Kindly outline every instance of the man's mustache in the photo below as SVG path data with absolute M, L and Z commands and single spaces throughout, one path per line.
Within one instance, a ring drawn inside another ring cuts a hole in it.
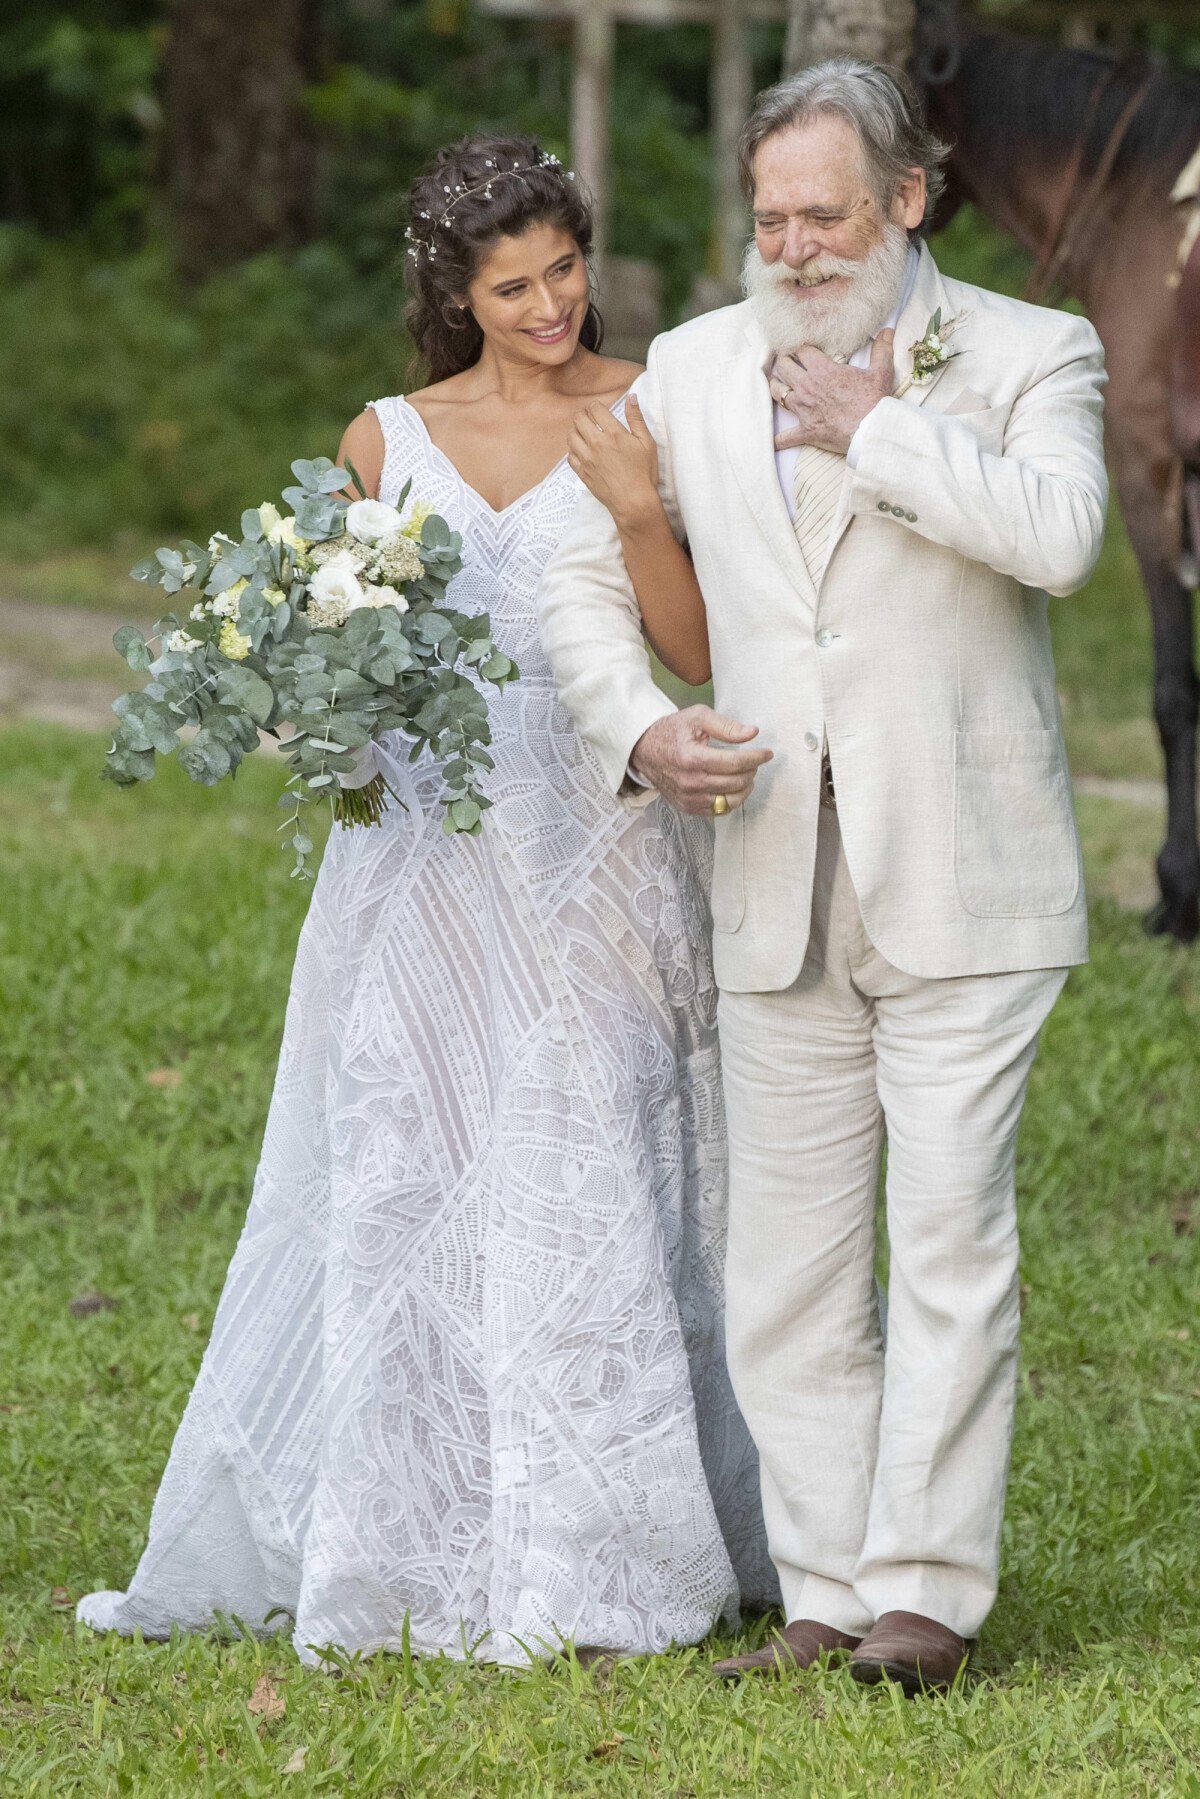
M 846 258 L 821 257 L 813 259 L 798 268 L 791 268 L 782 263 L 776 264 L 770 271 L 769 279 L 780 286 L 797 285 L 804 287 L 815 287 L 830 279 L 840 276 L 853 277 L 861 272 L 861 264 Z

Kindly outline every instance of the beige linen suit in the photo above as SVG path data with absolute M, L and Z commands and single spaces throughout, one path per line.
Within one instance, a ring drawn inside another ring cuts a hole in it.
M 660 450 L 660 489 L 674 528 L 688 543 L 707 605 L 716 708 L 759 729 L 773 752 L 744 808 L 717 822 L 713 912 L 730 1137 L 729 1348 L 735 1383 L 762 1456 L 765 1514 L 789 1612 L 855 1631 L 886 1609 L 916 1609 L 972 1636 L 993 1600 L 1014 1387 L 1017 1322 L 1014 1139 L 1038 1032 L 1070 965 L 1086 959 L 1086 912 L 1049 638 L 1047 593 L 1065 596 L 1088 579 L 1101 545 L 1108 493 L 1101 446 L 1103 351 L 1089 323 L 943 278 L 926 248 L 895 338 L 898 389 L 934 311 L 958 319 L 951 362 L 873 411 L 845 479 L 824 565 L 811 579 L 775 475 L 767 346 L 746 305 L 707 315 L 657 339 L 637 391 Z M 609 513 L 586 495 L 541 584 L 541 634 L 564 702 L 620 792 L 635 742 L 671 705 L 653 684 L 635 600 Z M 872 1297 L 873 1202 L 885 1123 L 891 1263 L 886 1377 Z M 829 746 L 837 814 L 819 807 L 822 750 Z

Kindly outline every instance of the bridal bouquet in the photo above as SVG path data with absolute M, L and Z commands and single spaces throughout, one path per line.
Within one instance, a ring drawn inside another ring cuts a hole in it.
M 302 807 L 316 797 L 329 797 L 335 819 L 343 825 L 378 824 L 390 792 L 380 774 L 361 787 L 339 787 L 337 776 L 355 770 L 355 752 L 387 730 L 412 738 L 411 761 L 428 749 L 444 770 L 447 832 L 476 833 L 489 802 L 479 785 L 480 772 L 493 768 L 486 699 L 468 669 L 500 689 L 519 672 L 493 642 L 487 615 L 465 615 L 442 604 L 448 584 L 461 567 L 461 539 L 429 508 L 415 503 L 404 518 L 410 483 L 395 507 L 364 497 L 350 503 L 337 495 L 346 487 L 364 493 L 357 475 L 322 458 L 291 464 L 298 484 L 283 493 L 289 516 L 268 502 L 242 513 L 240 543 L 218 532 L 204 549 L 191 542 L 158 551 L 131 571 L 135 579 L 161 586 L 178 608 L 160 619 L 150 638 L 132 624 L 117 631 L 113 644 L 131 668 L 150 673 L 149 684 L 114 701 L 118 722 L 103 774 L 124 787 L 153 777 L 157 755 L 175 752 L 190 778 L 207 786 L 235 773 L 244 756 L 258 747 L 260 730 L 280 738 L 290 772 L 280 804 L 287 809 L 284 846 L 295 853 L 294 877 L 306 878 L 313 845 L 302 824 Z

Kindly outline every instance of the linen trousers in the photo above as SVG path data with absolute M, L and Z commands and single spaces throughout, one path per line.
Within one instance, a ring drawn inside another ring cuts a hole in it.
M 1015 1158 L 1018 1125 L 1039 1032 L 1067 977 L 1062 968 L 942 979 L 912 978 L 893 967 L 871 946 L 853 890 L 834 809 L 821 808 L 811 937 L 801 976 L 784 992 L 720 994 L 719 1013 L 730 1149 L 730 1204 L 727 1261 L 727 1351 L 735 1393 L 760 1453 L 764 1516 L 789 1621 L 804 1616 L 860 1636 L 887 1610 L 911 1610 L 974 1638 L 994 1602 L 1016 1383 L 1019 1307 Z M 886 1213 L 890 1254 L 885 1353 L 874 1277 L 876 1196 L 884 1135 L 887 1141 Z

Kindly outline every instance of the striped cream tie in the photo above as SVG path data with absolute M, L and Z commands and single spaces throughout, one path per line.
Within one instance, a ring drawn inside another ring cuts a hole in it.
M 819 585 L 828 551 L 832 526 L 838 510 L 846 468 L 846 457 L 813 447 L 801 447 L 797 453 L 793 488 L 795 504 L 794 531 L 814 586 Z

